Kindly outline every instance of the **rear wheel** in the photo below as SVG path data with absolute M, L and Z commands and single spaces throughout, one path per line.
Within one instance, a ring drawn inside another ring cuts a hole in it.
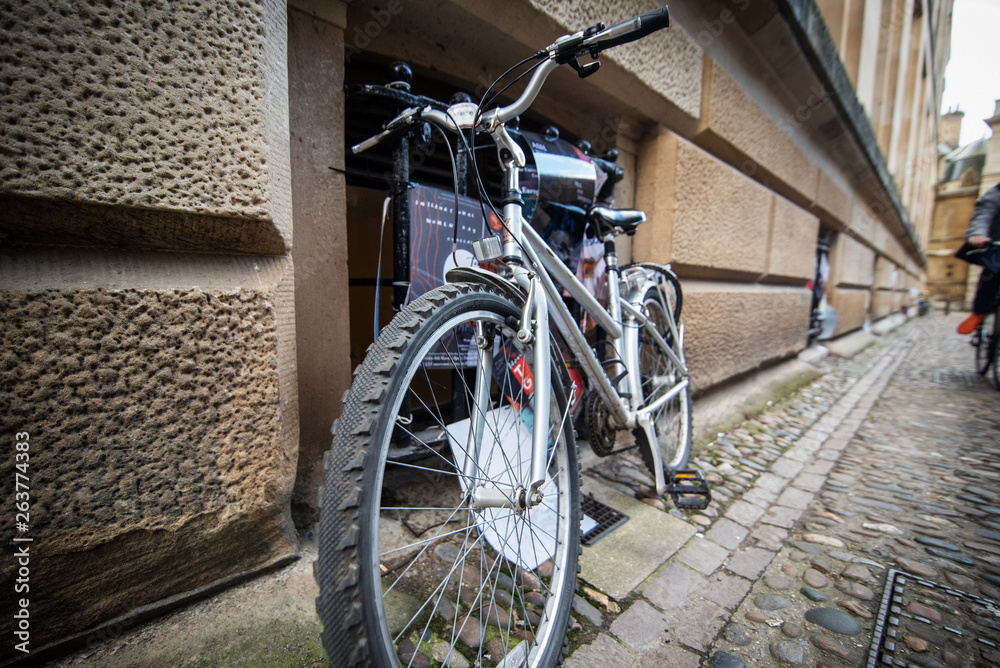
M 994 381 L 998 390 L 1000 390 L 1000 310 L 993 312 L 992 316 L 993 320 L 992 355 L 992 365 Z
M 642 327 L 633 334 L 638 338 L 638 348 L 642 405 L 647 406 L 673 390 L 674 395 L 653 412 L 652 416 L 659 450 L 665 472 L 686 468 L 690 456 L 692 439 L 691 426 L 691 392 L 689 384 L 677 391 L 677 386 L 685 380 L 685 375 L 675 359 L 665 352 L 652 335 Z M 664 279 L 659 285 L 647 288 L 641 303 L 642 311 L 670 347 L 676 357 L 683 361 L 683 352 L 679 335 L 675 336 L 670 326 L 672 319 L 671 308 L 667 301 L 677 304 L 680 298 L 674 296 L 675 283 Z M 647 449 L 645 432 L 640 429 L 635 432 L 640 443 L 640 450 L 651 472 L 653 468 L 651 453 Z
M 320 588 L 318 611 L 324 626 L 323 642 L 333 666 L 410 666 L 429 657 L 435 665 L 554 666 L 560 660 L 575 589 L 579 551 L 579 480 L 576 448 L 563 390 L 554 372 L 550 404 L 550 448 L 541 504 L 525 508 L 516 502 L 529 477 L 533 407 L 533 347 L 518 342 L 509 324 L 520 317 L 520 307 L 507 297 L 482 286 L 455 284 L 428 292 L 401 312 L 383 332 L 358 371 L 335 430 L 322 499 L 317 577 Z M 472 508 L 470 497 L 484 490 L 513 500 L 512 507 Z M 468 456 L 471 433 L 483 433 L 479 457 Z M 471 472 L 466 460 L 477 462 L 479 471 Z
M 974 335 L 976 366 L 977 372 L 982 375 L 986 374 L 995 357 L 998 345 L 997 338 L 997 319 L 996 312 L 987 314 Z

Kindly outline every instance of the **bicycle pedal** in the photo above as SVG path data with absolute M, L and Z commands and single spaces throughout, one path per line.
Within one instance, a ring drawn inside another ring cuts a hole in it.
M 667 491 L 677 509 L 694 510 L 705 509 L 711 501 L 711 490 L 702 472 L 698 470 L 677 470 L 669 473 Z

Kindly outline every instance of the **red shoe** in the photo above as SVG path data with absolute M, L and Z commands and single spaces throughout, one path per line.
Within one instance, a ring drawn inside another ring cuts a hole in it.
M 973 333 L 979 326 L 984 321 L 985 315 L 973 313 L 964 320 L 957 328 L 957 332 L 964 335 Z

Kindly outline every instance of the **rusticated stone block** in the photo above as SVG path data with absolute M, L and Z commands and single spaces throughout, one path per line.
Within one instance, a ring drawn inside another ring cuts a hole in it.
M 194 0 L 152 4 L 129 0 L 110 4 L 91 0 L 71 4 L 17 0 L 4 3 L 0 40 L 4 45 L 6 79 L 2 117 L 4 150 L 0 154 L 0 229 L 10 235 L 8 242 L 70 244 L 75 245 L 281 253 L 291 246 L 285 4 L 277 0 L 205 2 Z
M 851 223 L 853 209 L 851 197 L 827 175 L 822 171 L 818 172 L 817 191 L 815 204 L 826 212 L 839 229 L 845 227 Z
M 859 288 L 848 288 L 832 285 L 828 287 L 827 298 L 830 305 L 838 310 L 838 317 L 836 327 L 833 334 L 835 337 L 856 330 L 863 326 L 867 315 L 871 298 L 871 290 Z
M 817 193 L 818 169 L 803 150 L 797 146 L 789 134 L 795 127 L 773 121 L 752 98 L 717 62 L 707 58 L 704 67 L 707 71 L 703 88 L 703 112 L 700 122 L 699 137 L 715 151 L 726 152 L 730 146 L 743 155 L 742 159 L 732 156 L 747 174 L 758 174 L 763 169 L 799 194 L 807 202 L 813 201 Z
M 632 247 L 633 261 L 669 262 L 672 257 L 673 233 L 677 204 L 677 183 L 678 137 L 671 132 L 662 131 L 658 134 L 643 138 L 638 145 L 635 207 L 644 210 L 648 219 L 637 230 Z
M 873 213 L 861 202 L 855 202 L 852 211 L 850 223 L 850 230 L 859 238 L 866 239 L 873 243 L 875 235 L 875 230 L 879 223 Z
M 849 235 L 841 234 L 836 237 L 830 255 L 831 274 L 829 284 L 844 287 L 870 287 L 874 279 L 874 266 L 875 252 Z
M 897 265 L 902 266 L 906 264 L 908 260 L 911 260 L 904 250 L 899 240 L 882 225 L 881 226 L 882 233 L 884 236 L 884 243 L 879 246 L 886 257 Z
M 879 290 L 873 291 L 872 296 L 871 316 L 874 320 L 899 311 L 902 304 L 902 293 L 895 290 Z
M 874 287 L 884 289 L 894 289 L 902 287 L 905 279 L 905 274 L 890 260 L 883 256 L 877 256 L 875 262 L 875 272 Z
M 348 286 L 348 237 L 345 206 L 346 190 L 344 175 L 329 171 L 331 166 L 344 167 L 343 125 L 344 119 L 343 71 L 328 64 L 344 57 L 343 30 L 291 7 L 288 15 L 289 53 L 291 160 L 296 243 L 294 248 L 296 316 L 296 352 L 299 359 L 309 361 L 298 366 L 300 422 L 300 442 L 295 501 L 307 507 L 316 505 L 316 490 L 323 482 L 322 455 L 330 446 L 330 427 L 342 408 L 340 399 L 351 383 L 351 358 L 344 352 L 350 339 L 350 315 L 348 289 L 331 290 L 331 286 Z M 324 7 L 337 7 L 336 2 Z
M 605 52 L 601 57 L 614 62 L 636 77 L 646 87 L 670 101 L 686 114 L 695 118 L 699 115 L 702 80 L 702 51 L 695 40 L 683 29 L 672 27 L 633 43 Z M 585 25 L 591 25 L 600 21 L 610 25 L 649 10 L 649 6 L 635 1 L 624 2 L 608 0 L 591 1 L 531 0 L 532 5 L 559 23 L 563 29 L 572 32 Z
M 684 286 L 684 319 L 686 327 L 685 345 L 694 388 L 699 391 L 754 369 L 765 363 L 795 354 L 805 346 L 809 319 L 810 293 L 805 288 L 773 287 L 687 281 Z
M 817 218 L 780 196 L 774 195 L 774 209 L 767 269 L 768 276 L 772 279 L 798 279 L 803 283 L 814 276 L 816 263 L 815 254 L 819 226 Z
M 45 623 L 33 627 L 32 646 L 75 633 L 140 606 L 274 560 L 292 552 L 293 530 L 287 513 L 295 465 L 294 430 L 290 430 L 279 393 L 278 316 L 272 289 L 209 291 L 195 289 L 97 289 L 0 292 L 0 341 L 0 433 L 30 433 L 31 615 Z M 13 456 L 0 459 L 0 476 L 14 479 Z M 9 524 L 0 529 L 0 539 L 9 544 L 14 528 Z M 0 579 L 11 578 L 13 562 L 7 561 Z
M 671 262 L 690 275 L 708 276 L 741 274 L 746 277 L 758 278 L 766 269 L 772 194 L 757 183 L 673 133 L 665 132 L 657 136 L 645 138 L 640 148 L 637 206 L 647 211 L 649 221 L 639 228 L 633 250 L 634 258 L 641 261 Z

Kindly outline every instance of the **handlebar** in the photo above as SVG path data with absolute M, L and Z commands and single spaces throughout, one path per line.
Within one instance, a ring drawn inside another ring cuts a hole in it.
M 635 41 L 670 26 L 668 6 L 663 6 L 656 9 L 631 18 L 606 29 L 600 29 L 589 36 L 585 33 L 597 27 L 584 31 L 584 37 L 579 46 L 593 57 L 597 56 L 601 51 Z M 557 49 L 557 58 L 566 52 L 566 49 Z M 579 50 L 574 54 L 579 56 Z
M 487 130 L 491 130 L 501 123 L 505 123 L 527 110 L 539 92 L 545 79 L 557 66 L 575 61 L 577 57 L 588 54 L 594 59 L 605 49 L 631 42 L 669 26 L 669 14 L 667 5 L 634 17 L 609 28 L 600 23 L 572 35 L 564 36 L 548 47 L 538 52 L 537 57 L 545 60 L 537 68 L 521 96 L 513 104 L 483 114 L 482 121 Z
M 512 104 L 483 113 L 480 118 L 479 127 L 493 134 L 498 141 L 506 134 L 502 126 L 528 109 L 538 95 L 547 76 L 560 65 L 569 63 L 580 69 L 576 59 L 588 54 L 594 59 L 604 50 L 637 40 L 669 26 L 669 13 L 666 5 L 606 28 L 603 22 L 573 34 L 564 36 L 535 55 L 542 62 L 538 65 L 520 97 Z M 355 155 L 374 146 L 388 136 L 424 118 L 454 131 L 459 131 L 464 122 L 460 120 L 457 128 L 452 116 L 436 107 L 439 103 L 411 107 L 391 121 L 380 134 L 351 148 Z M 501 143 L 510 145 L 509 138 Z

